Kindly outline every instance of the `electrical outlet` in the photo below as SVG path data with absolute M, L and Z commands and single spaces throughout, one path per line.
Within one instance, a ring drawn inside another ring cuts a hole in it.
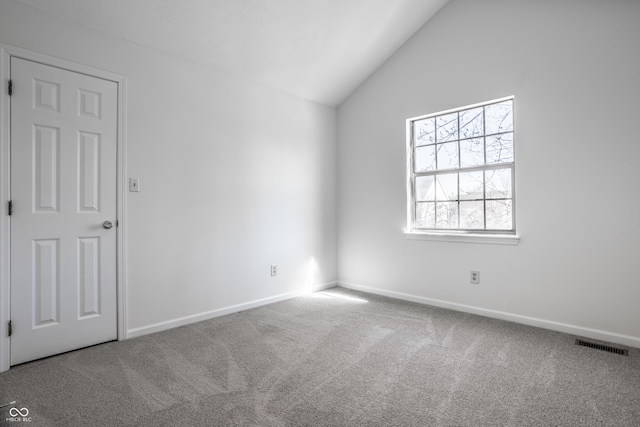
M 277 265 L 271 265 L 271 276 L 277 276 Z
M 470 278 L 470 283 L 475 284 L 479 284 L 480 282 L 480 272 L 478 271 L 471 271 Z

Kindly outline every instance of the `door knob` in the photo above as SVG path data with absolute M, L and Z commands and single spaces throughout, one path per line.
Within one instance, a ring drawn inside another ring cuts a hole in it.
M 112 222 L 107 220 L 103 223 L 103 227 L 106 229 L 111 229 L 113 227 L 113 223 Z

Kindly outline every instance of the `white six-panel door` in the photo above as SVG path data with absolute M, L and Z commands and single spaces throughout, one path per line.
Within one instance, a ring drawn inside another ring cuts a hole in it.
M 117 339 L 116 272 L 116 189 L 117 83 L 13 57 L 11 61 L 11 79 L 14 85 L 11 100 L 11 198 L 14 206 L 11 221 L 11 365 L 111 340 Z

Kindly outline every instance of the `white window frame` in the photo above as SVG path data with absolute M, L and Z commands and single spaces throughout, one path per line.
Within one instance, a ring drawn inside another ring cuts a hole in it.
M 515 96 L 501 98 L 430 114 L 406 119 L 406 163 L 407 189 L 407 228 L 404 233 L 407 239 L 427 240 L 453 242 L 503 244 L 514 245 L 519 243 L 519 237 L 516 232 L 516 203 L 515 166 L 516 162 L 515 151 Z M 506 101 L 512 101 L 514 122 L 513 130 L 514 140 L 514 162 L 485 165 L 474 167 L 439 170 L 431 174 L 435 176 L 448 172 L 459 172 L 484 171 L 494 169 L 511 169 L 512 230 L 475 230 L 453 229 L 424 229 L 415 227 L 415 215 L 416 205 L 414 184 L 416 173 L 414 169 L 414 150 L 413 123 L 417 121 L 480 107 Z

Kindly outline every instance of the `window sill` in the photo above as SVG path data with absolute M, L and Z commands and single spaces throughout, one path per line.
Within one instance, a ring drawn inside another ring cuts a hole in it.
M 424 240 L 448 242 L 470 243 L 485 244 L 516 245 L 519 243 L 520 237 L 516 235 L 486 234 L 458 234 L 448 233 L 426 232 L 404 232 L 406 239 L 417 240 Z

